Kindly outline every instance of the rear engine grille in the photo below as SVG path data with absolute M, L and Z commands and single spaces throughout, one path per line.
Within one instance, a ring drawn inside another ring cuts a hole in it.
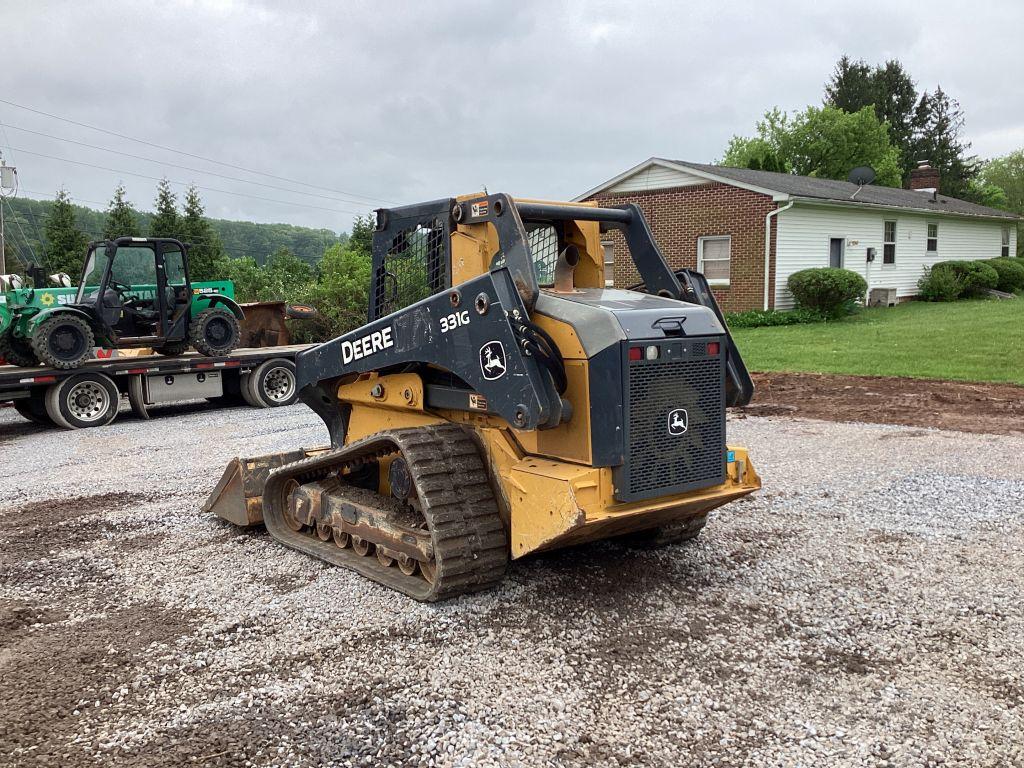
M 723 355 L 707 356 L 705 342 L 677 342 L 662 345 L 662 356 L 656 360 L 623 361 L 627 367 L 628 439 L 625 487 L 620 487 L 617 496 L 623 500 L 641 499 L 721 484 L 725 478 L 725 404 Z

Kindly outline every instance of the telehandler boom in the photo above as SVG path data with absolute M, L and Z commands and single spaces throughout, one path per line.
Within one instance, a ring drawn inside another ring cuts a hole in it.
M 708 512 L 761 487 L 744 448 L 727 446 L 725 406 L 746 404 L 753 387 L 703 275 L 669 269 L 638 207 L 518 201 L 504 194 L 479 194 L 378 211 L 373 244 L 373 273 L 367 325 L 297 355 L 296 374 L 301 399 L 325 421 L 331 446 L 232 461 L 203 508 L 241 526 L 263 523 L 276 540 L 315 557 L 346 567 L 419 600 L 433 601 L 492 586 L 500 581 L 510 560 L 532 552 L 628 534 L 660 544 L 687 539 L 699 534 Z M 645 291 L 606 288 L 601 233 L 621 230 Z

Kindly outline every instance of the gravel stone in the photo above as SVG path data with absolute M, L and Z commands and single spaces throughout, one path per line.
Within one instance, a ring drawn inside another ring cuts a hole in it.
M 229 458 L 321 444 L 327 432 L 306 408 L 213 410 L 198 405 L 166 410 L 147 423 L 123 415 L 108 428 L 75 432 L 42 429 L 0 409 L 0 764 L 15 766 L 823 766 L 1024 766 L 1024 534 L 1024 438 L 771 417 L 730 419 L 730 441 L 748 446 L 765 490 L 714 514 L 699 539 L 658 551 L 634 550 L 609 542 L 517 560 L 496 590 L 439 605 L 420 605 L 343 569 L 328 567 L 273 542 L 264 531 L 243 532 L 198 511 Z

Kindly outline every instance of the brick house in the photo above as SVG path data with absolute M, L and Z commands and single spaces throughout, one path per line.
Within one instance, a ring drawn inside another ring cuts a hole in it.
M 942 260 L 991 258 L 1016 254 L 1016 215 L 937 194 L 937 172 L 925 165 L 911 173 L 911 189 L 898 189 L 769 172 L 651 158 L 575 198 L 606 204 L 633 202 L 643 209 L 659 245 L 673 268 L 695 268 L 705 273 L 725 311 L 771 308 L 786 309 L 794 305 L 785 283 L 792 273 L 810 267 L 840 266 L 862 273 L 871 289 L 892 289 L 899 300 L 913 296 L 925 267 Z M 620 233 L 607 233 L 605 263 L 614 266 L 614 286 L 626 287 L 639 281 Z

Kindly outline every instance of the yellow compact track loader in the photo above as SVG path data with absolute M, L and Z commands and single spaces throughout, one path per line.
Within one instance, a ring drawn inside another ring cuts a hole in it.
M 515 200 L 504 194 L 479 194 L 378 211 L 373 244 L 373 269 L 368 324 L 298 355 L 295 369 L 302 400 L 326 422 L 331 446 L 232 461 L 203 508 L 241 526 L 264 523 L 274 539 L 314 557 L 345 567 L 421 601 L 433 601 L 489 587 L 501 581 L 510 557 L 628 534 L 656 545 L 691 538 L 701 531 L 708 512 L 761 487 L 745 449 L 726 444 L 726 406 L 748 403 L 753 387 L 703 274 L 669 269 L 636 205 L 607 207 Z M 632 290 L 606 288 L 602 233 L 619 229 L 643 283 Z

